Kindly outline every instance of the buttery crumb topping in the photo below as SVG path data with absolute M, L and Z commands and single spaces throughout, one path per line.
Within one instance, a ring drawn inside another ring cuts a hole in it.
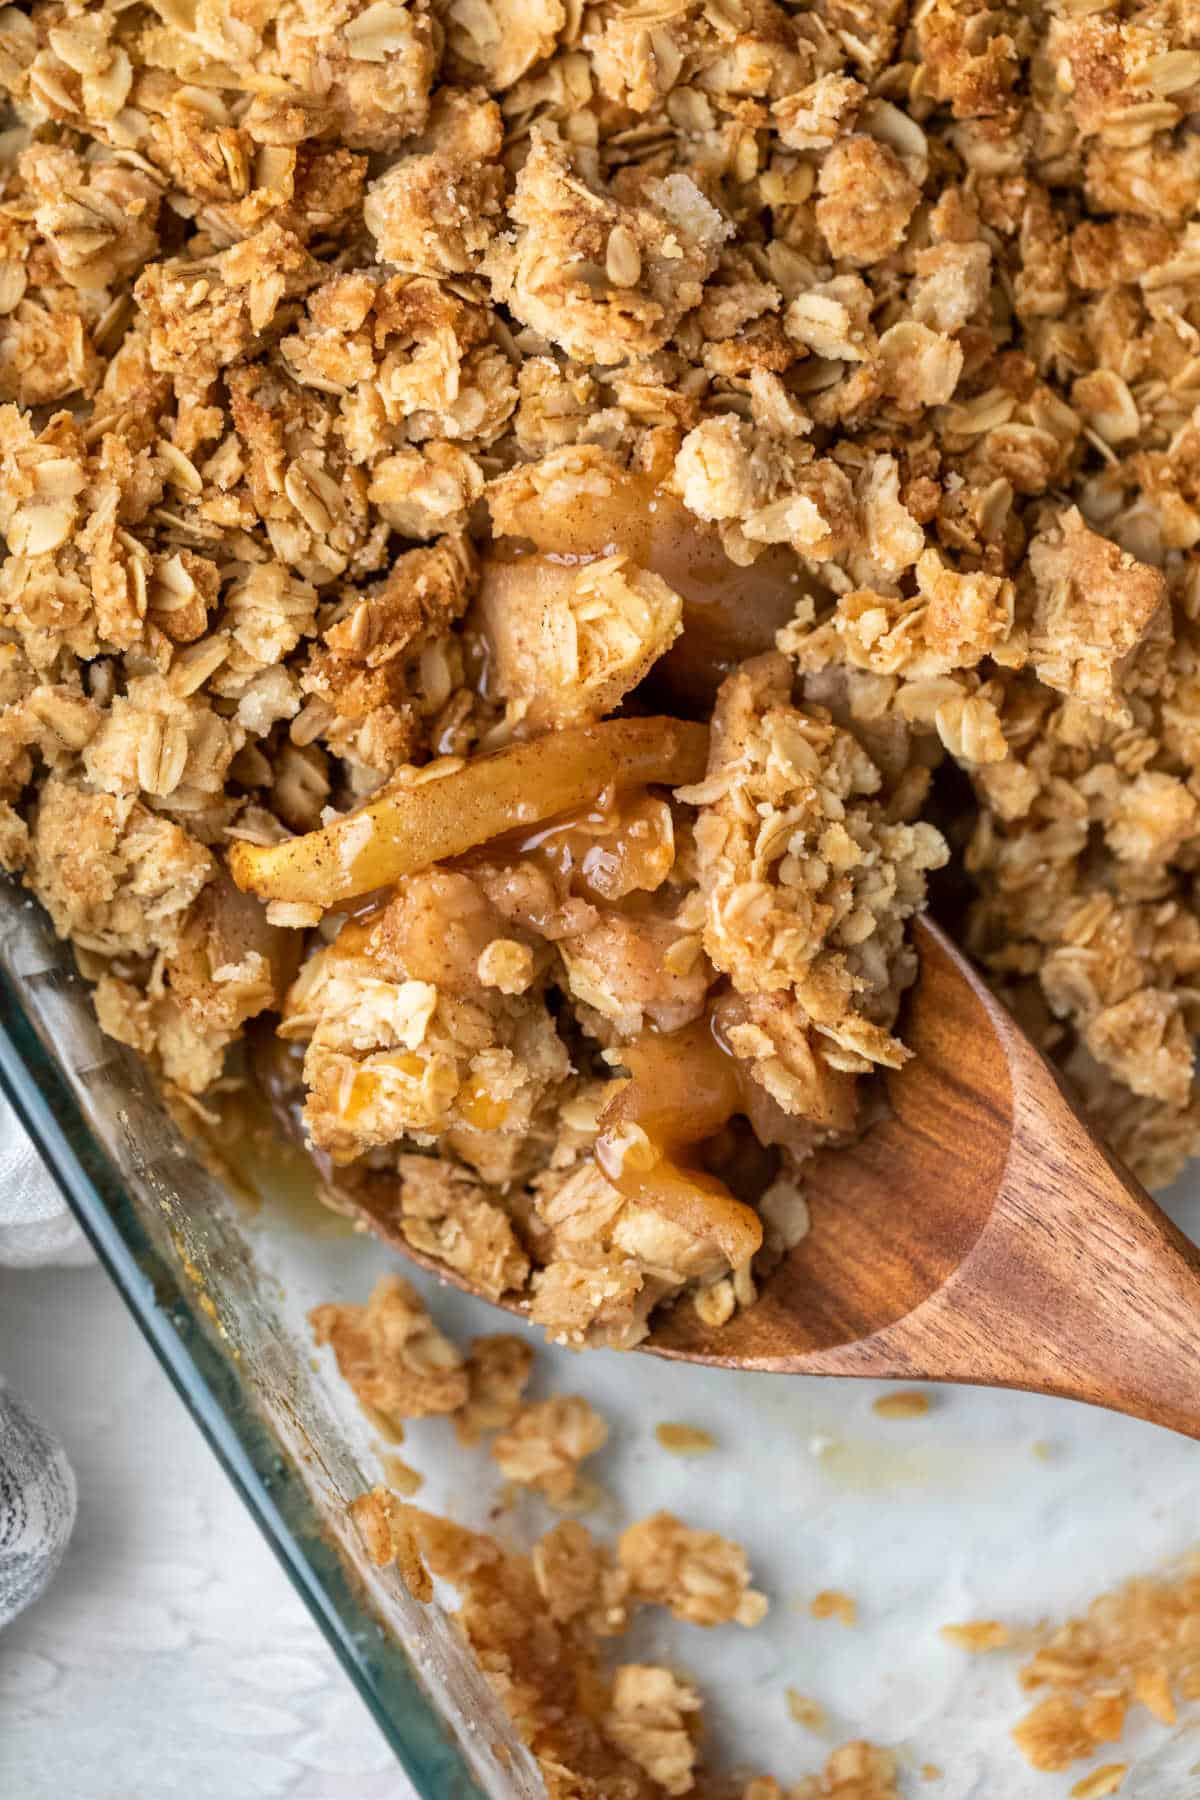
M 713 1325 L 754 1299 L 757 1276 L 806 1230 L 805 1158 L 857 1129 L 859 1079 L 905 1058 L 898 1008 L 916 969 L 907 926 L 952 850 L 964 879 L 966 944 L 1122 1156 L 1151 1184 L 1167 1182 L 1200 1144 L 1193 1066 L 1200 942 L 1193 888 L 1200 841 L 1196 457 L 1200 43 L 1186 7 L 1007 0 L 470 0 L 39 0 L 0 16 L 0 533 L 0 860 L 38 896 L 94 986 L 99 1021 L 191 1101 L 211 1092 L 253 1020 L 295 1045 L 305 1130 L 338 1201 L 570 1343 L 636 1344 L 657 1305 L 686 1296 Z M 503 1415 L 515 1376 L 448 1365 L 414 1329 L 404 1390 L 371 1401 L 390 1420 L 430 1407 Z M 570 1483 L 558 1425 L 514 1411 L 506 1455 L 548 1489 Z M 326 1321 L 343 1365 L 364 1371 L 409 1304 L 392 1288 L 358 1321 Z M 688 1709 L 678 1694 L 634 1695 L 619 1727 L 629 1745 Z

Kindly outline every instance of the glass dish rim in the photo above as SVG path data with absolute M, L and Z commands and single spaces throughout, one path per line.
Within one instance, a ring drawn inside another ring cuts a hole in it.
M 43 1041 L 10 974 L 0 965 L 0 1085 L 152 1353 L 407 1776 L 419 1800 L 483 1800 L 483 1795 L 442 1716 L 422 1688 L 402 1648 L 375 1617 L 325 1533 L 325 1525 L 286 1453 L 242 1392 L 230 1359 L 225 1359 L 197 1318 L 194 1300 L 144 1228 L 117 1169 L 92 1130 L 55 1055 Z M 286 1481 L 288 1518 L 273 1491 Z

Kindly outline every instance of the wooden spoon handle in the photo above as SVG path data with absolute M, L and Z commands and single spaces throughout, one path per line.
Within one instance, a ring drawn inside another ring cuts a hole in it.
M 824 1353 L 822 1363 L 844 1373 L 868 1373 L 852 1366 L 860 1355 L 874 1364 L 889 1358 L 912 1376 L 1028 1389 L 1070 1397 L 1141 1417 L 1193 1437 L 1200 1437 L 1200 1252 L 1167 1218 L 1136 1181 L 1092 1136 L 1040 1056 L 998 1007 L 1013 1078 L 1014 1125 L 1009 1155 L 994 1209 L 979 1238 L 950 1279 L 915 1310 L 871 1338 Z

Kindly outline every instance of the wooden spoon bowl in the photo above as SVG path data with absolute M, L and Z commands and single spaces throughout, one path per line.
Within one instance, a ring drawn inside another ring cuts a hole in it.
M 813 1228 L 764 1283 L 757 1302 L 720 1327 L 706 1326 L 688 1304 L 661 1310 L 640 1350 L 678 1360 L 767 1372 L 986 1384 L 1070 1397 L 1132 1414 L 1200 1438 L 1200 1253 L 1090 1132 L 1046 1063 L 959 951 L 935 925 L 923 919 L 916 926 L 921 974 L 906 1006 L 901 1033 L 916 1055 L 887 1081 L 887 1110 L 855 1145 L 823 1153 L 805 1168 Z M 471 1284 L 409 1247 L 386 1213 L 369 1199 L 356 1210 L 410 1259 L 471 1292 Z

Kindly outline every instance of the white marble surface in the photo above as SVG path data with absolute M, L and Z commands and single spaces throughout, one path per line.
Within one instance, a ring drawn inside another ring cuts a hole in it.
M 35 1410 L 62 1435 L 79 1478 L 80 1510 L 74 1539 L 49 1593 L 0 1636 L 0 1794 L 7 1800 L 352 1800 L 412 1800 L 414 1792 L 99 1268 L 0 1272 L 0 1369 Z

